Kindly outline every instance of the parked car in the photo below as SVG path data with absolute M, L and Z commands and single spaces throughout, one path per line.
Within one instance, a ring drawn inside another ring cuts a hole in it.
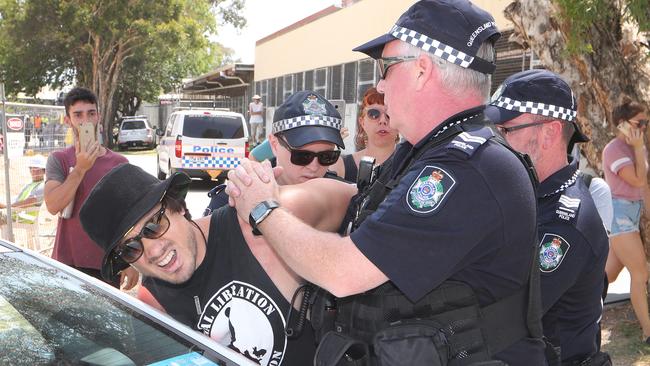
M 141 146 L 152 150 L 155 146 L 155 131 L 150 126 L 146 116 L 133 116 L 129 117 L 123 117 L 122 121 L 120 124 L 117 140 L 118 149 L 123 150 L 132 147 Z
M 243 158 L 248 156 L 248 141 L 249 133 L 243 114 L 220 110 L 183 110 L 173 112 L 168 119 L 165 130 L 158 133 L 161 137 L 157 150 L 157 166 L 158 178 L 162 179 L 178 171 L 186 172 L 190 177 L 215 180 L 226 176 L 228 171 L 237 167 Z
M 106 284 L 40 254 L 19 248 L 0 239 L 0 338 L 0 364 L 5 365 L 247 365 L 254 364 L 241 355 L 215 342 L 206 336 L 185 326 L 134 298 Z

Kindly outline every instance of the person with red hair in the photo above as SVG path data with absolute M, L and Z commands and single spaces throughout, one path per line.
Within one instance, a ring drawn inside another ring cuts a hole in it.
M 360 109 L 360 114 L 357 121 L 357 132 L 355 136 L 355 142 L 356 152 L 345 156 L 337 161 L 330 169 L 336 172 L 339 177 L 343 177 L 347 181 L 356 182 L 359 163 L 360 159 L 365 156 L 370 156 L 376 158 L 376 164 L 382 164 L 393 152 L 399 138 L 398 131 L 389 126 L 390 119 L 386 111 L 383 94 L 379 93 L 374 86 L 365 92 Z

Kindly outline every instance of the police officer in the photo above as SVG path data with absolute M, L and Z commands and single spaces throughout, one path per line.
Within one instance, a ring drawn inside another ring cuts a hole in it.
M 274 114 L 272 132 L 269 136 L 270 145 L 274 156 L 271 160 L 272 166 L 279 166 L 283 168 L 283 173 L 278 179 L 278 184 L 285 185 L 302 183 L 309 179 L 325 177 L 330 178 L 337 178 L 336 174 L 328 170 L 338 159 L 345 146 L 340 132 L 343 124 L 338 110 L 327 100 L 314 91 L 299 91 L 288 97 L 282 105 L 277 108 Z M 219 185 L 207 193 L 211 200 L 204 213 L 204 217 L 228 202 L 228 197 L 224 190 L 225 185 Z
M 489 98 L 490 75 L 495 69 L 493 44 L 499 36 L 493 17 L 466 0 L 420 0 L 407 10 L 388 33 L 355 49 L 378 60 L 382 79 L 376 88 L 383 93 L 391 124 L 406 140 L 385 164 L 368 191 L 360 192 L 355 229 L 348 238 L 317 231 L 297 220 L 289 211 L 275 208 L 276 188 L 269 165 L 246 162 L 229 174 L 229 190 L 241 218 L 247 218 L 295 272 L 338 296 L 336 330 L 325 335 L 319 346 L 315 365 L 371 364 L 392 365 L 469 365 L 480 361 L 484 365 L 543 365 L 543 343 L 532 328 L 541 326 L 531 311 L 531 320 L 526 323 L 527 303 L 533 304 L 528 284 L 537 241 L 535 195 L 529 172 L 516 154 L 500 143 L 495 131 L 484 123 L 483 102 Z
M 590 193 L 577 167 L 578 161 L 567 162 L 567 148 L 574 143 L 589 141 L 576 124 L 577 111 L 576 99 L 568 84 L 556 74 L 543 70 L 528 70 L 511 76 L 498 88 L 485 114 L 497 125 L 513 148 L 531 157 L 541 182 L 538 192 L 539 268 L 541 276 L 544 334 L 551 343 L 561 348 L 562 365 L 610 365 L 609 357 L 599 353 L 598 335 L 599 329 L 598 323 L 602 313 L 601 294 L 603 290 L 604 270 L 608 252 L 608 240 L 606 232 Z

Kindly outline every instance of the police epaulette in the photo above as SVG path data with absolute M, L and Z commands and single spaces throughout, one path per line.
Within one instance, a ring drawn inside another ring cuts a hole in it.
M 447 146 L 447 148 L 459 150 L 465 153 L 469 157 L 471 157 L 481 145 L 494 136 L 493 132 L 489 127 L 485 127 L 479 129 L 468 132 L 463 132 L 456 136 Z

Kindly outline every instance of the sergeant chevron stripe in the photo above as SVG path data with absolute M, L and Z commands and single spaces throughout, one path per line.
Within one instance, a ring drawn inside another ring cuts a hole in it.
M 487 141 L 485 138 L 478 136 L 473 136 L 467 133 L 468 132 L 464 132 L 460 134 L 459 135 L 459 136 L 463 141 L 468 142 L 473 142 L 481 144 L 485 143 Z
M 565 195 L 562 195 L 559 199 L 558 201 L 566 207 L 571 208 L 578 208 L 580 204 L 580 199 L 578 198 L 571 198 Z

